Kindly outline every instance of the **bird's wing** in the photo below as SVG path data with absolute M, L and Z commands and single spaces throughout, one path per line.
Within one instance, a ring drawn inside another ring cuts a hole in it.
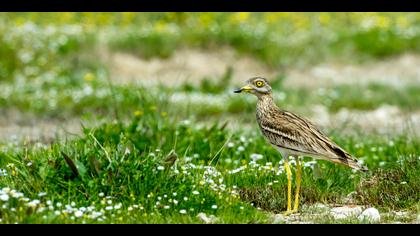
M 297 152 L 311 156 L 318 156 L 325 157 L 331 161 L 344 162 L 348 159 L 354 159 L 352 156 L 332 141 L 325 135 L 314 125 L 309 120 L 287 111 L 283 111 L 279 110 L 278 112 L 272 113 L 270 118 L 261 121 L 260 126 L 265 135 L 269 138 L 271 144 Z

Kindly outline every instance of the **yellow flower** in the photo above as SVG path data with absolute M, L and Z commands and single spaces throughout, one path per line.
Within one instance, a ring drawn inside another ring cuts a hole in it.
M 122 25 L 127 25 L 131 24 L 134 19 L 135 19 L 136 15 L 134 12 L 123 12 L 122 15 Z
M 308 18 L 304 16 L 299 14 L 300 15 L 295 14 L 297 15 L 293 15 L 292 19 L 293 21 L 293 23 L 298 30 L 304 29 L 308 28 L 309 24 L 309 22 Z
M 233 14 L 230 19 L 233 24 L 236 24 L 246 22 L 244 21 L 248 20 L 250 13 L 248 12 L 238 12 L 240 13 Z
M 165 22 L 161 20 L 159 20 L 159 22 L 158 20 L 154 26 L 155 31 L 158 32 L 163 32 L 166 28 L 166 22 Z
M 213 19 L 212 13 L 201 13 L 199 16 L 198 20 L 200 25 L 204 27 L 205 28 L 209 26 Z
M 265 16 L 265 21 L 266 19 L 267 23 L 271 23 L 275 22 L 279 19 L 280 15 L 279 13 L 267 13 L 263 16 Z
M 320 13 L 319 18 L 320 23 L 323 25 L 328 25 L 326 24 L 330 23 L 331 18 L 329 14 L 327 13 Z
M 91 73 L 87 73 L 86 75 L 85 73 L 84 80 L 87 81 L 93 81 L 95 79 L 95 75 Z
M 241 23 L 242 22 L 246 21 L 249 17 L 250 13 L 248 12 L 241 12 L 239 13 L 238 14 L 238 19 Z
M 390 24 L 390 19 L 388 17 L 382 16 L 378 16 L 376 20 L 376 23 L 377 27 L 382 28 L 388 28 Z
M 166 117 L 167 116 L 167 112 L 163 112 L 165 111 L 161 112 L 161 115 L 162 117 Z
M 139 117 L 143 115 L 143 112 L 139 110 L 138 110 L 134 112 L 134 115 L 137 117 Z
M 409 26 L 409 22 L 406 17 L 402 16 L 399 16 L 396 21 L 397 21 L 398 28 L 399 27 L 405 29 Z

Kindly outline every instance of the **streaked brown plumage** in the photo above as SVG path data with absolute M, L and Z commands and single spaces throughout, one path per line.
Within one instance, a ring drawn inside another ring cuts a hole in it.
M 257 121 L 262 132 L 269 142 L 274 146 L 281 150 L 282 154 L 294 156 L 308 156 L 331 161 L 336 163 L 343 164 L 356 169 L 364 171 L 367 169 L 359 164 L 355 158 L 332 141 L 308 120 L 293 113 L 281 109 L 276 106 L 270 93 L 259 97 L 257 105 L 257 111 L 256 113 Z
M 298 211 L 298 204 L 301 173 L 301 168 L 298 157 L 305 156 L 331 161 L 335 163 L 342 164 L 361 171 L 367 171 L 368 169 L 360 164 L 356 159 L 326 136 L 313 124 L 309 120 L 291 112 L 283 110 L 276 106 L 272 96 L 272 91 L 271 87 L 266 79 L 261 77 L 255 77 L 247 80 L 247 85 L 239 89 L 235 90 L 236 93 L 245 92 L 251 93 L 257 96 L 258 100 L 256 110 L 256 116 L 258 124 L 263 134 L 269 143 L 278 149 L 285 161 L 285 168 L 288 180 L 288 198 L 287 214 Z M 291 171 L 288 162 L 289 155 L 296 157 L 297 167 L 296 177 L 297 186 L 294 209 L 291 209 Z

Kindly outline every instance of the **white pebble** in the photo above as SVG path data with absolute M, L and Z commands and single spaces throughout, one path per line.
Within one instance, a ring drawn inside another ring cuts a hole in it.
M 352 216 L 356 216 L 362 213 L 362 207 L 360 206 L 351 207 L 349 206 L 345 206 L 341 207 L 336 207 L 331 209 L 331 213 L 335 220 L 336 219 L 344 219 Z
M 284 215 L 282 214 L 276 214 L 275 216 L 274 214 L 273 220 L 273 224 L 277 224 L 284 223 L 286 220 Z
M 375 208 L 369 208 L 362 212 L 362 214 L 357 218 L 360 220 L 367 220 L 371 222 L 375 222 L 380 221 L 380 216 L 379 211 Z
M 205 223 L 207 224 L 214 223 L 217 219 L 214 215 L 210 215 L 209 217 L 204 213 L 200 213 L 196 216 Z

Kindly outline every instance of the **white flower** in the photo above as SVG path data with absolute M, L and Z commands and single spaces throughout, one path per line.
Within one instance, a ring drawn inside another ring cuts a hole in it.
M 178 201 L 177 200 L 173 200 L 173 202 L 176 206 L 178 203 Z
M 179 211 L 181 214 L 186 214 L 188 212 L 184 209 L 183 209 Z
M 191 192 L 195 195 L 199 195 L 199 193 L 200 192 L 196 191 Z
M 41 192 L 37 195 L 40 197 L 46 196 L 48 194 L 44 192 Z
M 250 156 L 253 161 L 255 161 L 259 160 L 263 158 L 263 155 L 254 153 L 252 154 L 250 155 L 252 156 Z
M 112 210 L 113 208 L 113 206 L 108 206 L 104 209 L 107 210 Z
M 212 205 L 212 209 L 217 209 L 217 205 Z
M 1 194 L 0 196 L 0 200 L 4 201 L 8 201 L 9 200 L 9 196 L 6 194 Z
M 166 206 L 165 204 L 164 209 L 169 209 L 171 207 L 167 205 Z
M 83 212 L 79 210 L 75 212 L 74 215 L 79 218 L 83 216 Z
M 19 198 L 24 196 L 23 193 L 15 191 L 16 190 L 13 190 L 10 192 L 10 196 L 14 198 Z
M 107 204 L 112 204 L 112 200 L 107 200 Z
M 165 169 L 164 166 L 158 166 L 157 169 L 162 171 L 163 170 Z
M 0 176 L 7 176 L 7 171 L 4 169 L 0 169 Z
M 102 192 L 97 195 L 100 197 L 104 197 L 104 193 Z
M 190 120 L 184 120 L 180 123 L 183 125 L 187 126 L 191 124 Z
M 233 142 L 229 142 L 227 145 L 228 148 L 230 148 L 234 147 L 234 143 Z
M 30 166 L 32 166 L 32 162 L 28 162 L 27 164 L 28 168 Z
M 407 182 L 405 181 L 404 181 L 399 184 L 405 185 L 403 184 L 407 184 Z
M 116 205 L 115 204 L 114 209 L 120 209 L 122 206 L 122 204 L 120 203 Z
M 234 169 L 230 171 L 227 172 L 230 174 L 234 174 L 239 172 L 247 168 L 245 167 L 247 166 L 242 166 L 236 169 Z
M 41 202 L 38 200 L 34 200 L 28 203 L 29 208 L 30 207 L 35 207 Z
M 173 196 L 177 196 L 177 193 L 175 192 L 174 191 Z
M 237 149 L 237 151 L 241 152 L 245 150 L 246 149 L 242 146 L 239 146 Z
M 11 190 L 9 187 L 4 187 L 1 191 L 4 193 L 8 194 Z

